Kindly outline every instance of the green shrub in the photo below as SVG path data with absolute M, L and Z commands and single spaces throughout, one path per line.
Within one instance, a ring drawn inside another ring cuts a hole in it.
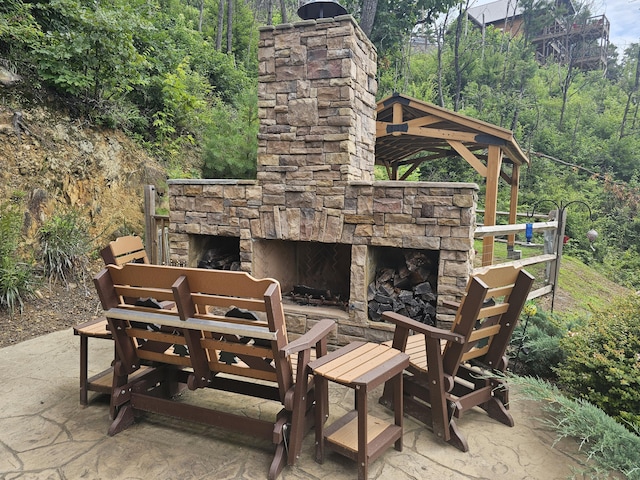
M 516 373 L 551 379 L 556 377 L 554 370 L 564 358 L 564 353 L 560 346 L 560 341 L 567 331 L 567 325 L 558 317 L 539 308 L 535 308 L 535 313 L 527 316 L 527 308 L 525 308 L 512 337 L 510 351 L 512 368 Z
M 640 295 L 631 295 L 614 301 L 605 309 L 595 312 L 584 326 L 561 341 L 561 347 L 565 350 L 566 358 L 557 371 L 561 383 L 575 396 L 591 402 L 625 425 L 640 427 Z
M 52 281 L 60 280 L 68 284 L 73 278 L 84 278 L 89 260 L 89 255 L 92 249 L 92 243 L 89 235 L 87 222 L 83 219 L 78 211 L 72 209 L 54 216 L 44 223 L 40 228 L 38 234 L 41 251 L 41 258 L 45 275 Z
M 18 249 L 21 236 L 23 214 L 15 203 L 6 202 L 0 205 L 0 307 L 8 309 L 11 314 L 19 307 L 22 311 L 23 300 L 31 295 L 33 291 L 33 275 L 30 267 L 25 263 L 20 261 Z

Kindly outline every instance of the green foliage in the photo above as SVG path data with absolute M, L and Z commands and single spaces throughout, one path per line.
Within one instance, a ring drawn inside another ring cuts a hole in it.
M 89 234 L 89 226 L 81 213 L 73 208 L 52 217 L 41 226 L 38 232 L 38 236 L 41 252 L 41 258 L 45 275 L 52 281 L 60 280 L 68 284 L 74 277 L 83 279 L 87 271 L 90 253 L 92 249 L 92 243 Z
M 65 94 L 79 97 L 87 107 L 100 106 L 104 101 L 122 98 L 135 88 L 147 82 L 142 70 L 146 67 L 146 58 L 136 47 L 136 36 L 150 27 L 146 22 L 123 6 L 111 5 L 104 7 L 99 3 L 84 4 L 79 0 L 52 0 L 46 4 L 38 4 L 38 16 L 45 32 L 44 38 L 34 52 L 36 62 L 41 78 Z
M 212 111 L 213 123 L 207 128 L 206 141 L 204 149 L 204 161 L 203 174 L 204 178 L 255 178 L 256 172 L 257 138 L 258 127 L 257 104 L 257 98 L 252 94 L 248 93 L 241 99 L 237 109 L 219 102 Z
M 25 55 L 29 48 L 36 43 L 42 34 L 41 30 L 34 18 L 32 14 L 32 4 L 19 0 L 3 0 L 0 4 L 0 56 L 14 61 L 23 59 L 21 56 Z
M 600 409 L 587 401 L 568 398 L 556 387 L 545 381 L 530 377 L 510 377 L 510 382 L 518 385 L 518 392 L 535 401 L 542 402 L 543 409 L 551 415 L 542 421 L 555 430 L 559 440 L 563 438 L 576 438 L 581 448 L 595 464 L 587 471 L 582 473 L 585 478 L 608 478 L 612 472 L 617 472 L 632 480 L 640 480 L 640 438 L 637 434 L 626 429 Z
M 640 295 L 632 295 L 614 301 L 606 308 L 598 311 L 588 320 L 584 326 L 562 340 L 561 347 L 565 350 L 567 357 L 558 369 L 559 380 L 571 393 L 596 405 L 620 422 L 640 428 Z
M 33 274 L 30 266 L 21 260 L 19 254 L 19 242 L 21 238 L 21 231 L 23 214 L 15 203 L 5 202 L 0 205 L 0 308 L 7 308 L 11 314 L 17 309 L 22 309 L 24 300 L 32 295 L 33 289 Z
M 560 347 L 560 341 L 567 333 L 569 325 L 556 316 L 537 307 L 535 314 L 527 315 L 524 311 L 513 333 L 510 348 L 512 360 L 511 362 L 516 373 L 551 379 L 556 377 L 554 369 L 564 359 L 565 353 Z

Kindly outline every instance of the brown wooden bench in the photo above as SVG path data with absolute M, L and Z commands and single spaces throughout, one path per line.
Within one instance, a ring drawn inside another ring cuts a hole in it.
M 117 414 L 108 431 L 113 435 L 127 428 L 140 412 L 152 412 L 238 431 L 254 437 L 269 439 L 275 446 L 274 458 L 269 471 L 269 478 L 276 478 L 286 463 L 293 465 L 300 452 L 303 437 L 312 425 L 315 400 L 314 381 L 306 371 L 313 347 L 320 358 L 327 353 L 327 338 L 335 324 L 330 320 L 320 321 L 307 333 L 292 342 L 288 341 L 279 283 L 271 279 L 256 279 L 243 272 L 224 271 L 138 264 L 128 264 L 121 266 L 109 265 L 95 277 L 94 282 L 117 345 L 118 357 L 115 363 L 112 404 Z M 172 400 L 172 395 L 182 388 L 214 390 L 206 405 L 215 405 L 215 389 L 271 400 L 282 405 L 280 412 L 271 419 L 242 416 L 211 406 L 203 407 L 194 402 Z M 151 297 L 158 301 L 175 301 L 177 308 L 173 310 L 157 309 L 125 303 L 126 297 Z M 131 381 L 131 376 L 145 364 L 152 366 L 147 372 Z M 250 312 L 258 319 L 236 318 L 238 311 L 246 318 Z M 295 381 L 292 363 L 292 355 L 297 355 Z
M 406 369 L 404 389 L 404 412 L 423 422 L 441 439 L 466 452 L 469 447 L 454 419 L 475 406 L 485 409 L 489 416 L 509 426 L 514 426 L 513 418 L 509 413 L 508 388 L 503 375 L 507 367 L 506 349 L 534 280 L 526 270 L 507 265 L 487 267 L 470 278 L 463 300 L 458 306 L 452 330 L 445 330 L 423 324 L 394 312 L 384 312 L 383 319 L 396 324 L 393 341 L 387 344 L 410 355 L 410 366 Z M 386 389 L 380 403 L 393 407 L 393 401 L 390 389 Z

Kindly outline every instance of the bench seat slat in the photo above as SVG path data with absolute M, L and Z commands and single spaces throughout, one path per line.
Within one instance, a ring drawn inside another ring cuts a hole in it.
M 122 308 L 111 308 L 104 313 L 107 317 L 115 319 L 146 323 L 177 328 L 182 328 L 242 336 L 273 341 L 277 339 L 277 332 L 271 332 L 268 328 L 259 326 L 249 325 L 241 325 L 226 321 L 207 320 L 196 318 L 190 318 L 184 321 L 180 320 L 177 316 L 158 312 L 151 312 Z

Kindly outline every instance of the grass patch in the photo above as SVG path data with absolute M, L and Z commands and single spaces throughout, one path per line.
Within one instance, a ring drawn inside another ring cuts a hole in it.
M 577 309 L 583 311 L 592 311 L 601 309 L 609 305 L 613 298 L 628 295 L 631 291 L 623 287 L 612 282 L 596 271 L 583 263 L 580 260 L 570 256 L 563 255 L 560 266 L 559 283 L 558 285 L 565 295 L 569 295 L 575 304 Z M 569 311 L 563 313 L 578 313 Z

